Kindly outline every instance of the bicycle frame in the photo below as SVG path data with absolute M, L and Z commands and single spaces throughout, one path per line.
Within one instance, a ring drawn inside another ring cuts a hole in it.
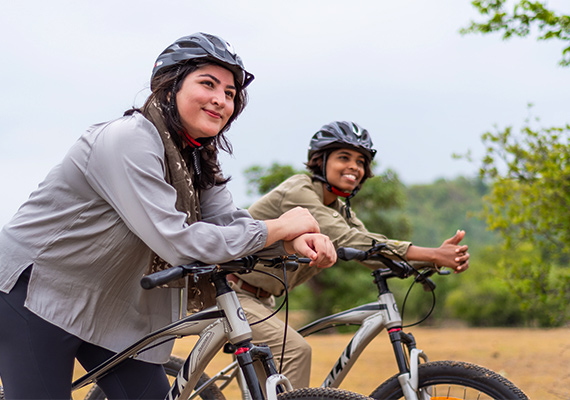
M 420 357 L 427 363 L 428 358 L 423 351 L 416 349 L 413 336 L 405 334 L 402 330 L 402 320 L 394 296 L 387 286 L 387 279 L 395 275 L 388 269 L 378 269 L 372 273 L 379 291 L 378 302 L 373 302 L 319 319 L 301 328 L 297 331 L 305 337 L 316 332 L 338 325 L 361 325 L 345 348 L 320 387 L 338 387 L 351 369 L 356 361 L 364 350 L 379 333 L 386 328 L 389 333 L 400 374 L 399 380 L 404 392 L 406 399 L 417 399 L 418 376 L 417 369 Z M 407 364 L 402 342 L 407 345 L 409 352 L 410 366 Z
M 357 307 L 329 316 L 317 320 L 305 326 L 297 331 L 303 336 L 308 336 L 314 333 L 331 327 L 337 325 L 344 325 L 351 324 L 361 325 L 343 351 L 325 379 L 321 386 L 324 387 L 339 387 L 342 382 L 358 358 L 371 341 L 389 324 L 394 325 L 398 325 L 398 320 L 390 315 L 389 308 L 383 300 L 379 300 L 379 302 L 373 302 Z M 393 296 L 384 295 L 389 301 Z M 399 317 L 398 313 L 395 317 Z
M 236 294 L 231 290 L 216 297 L 217 305 L 186 317 L 148 335 L 143 338 L 78 379 L 72 385 L 72 390 L 76 390 L 90 383 L 94 383 L 121 362 L 128 358 L 134 358 L 147 347 L 161 339 L 167 340 L 197 334 L 199 338 L 173 383 L 167 396 L 168 400 L 185 399 L 189 398 L 192 391 L 206 367 L 212 359 L 221 349 L 226 341 L 236 345 L 251 340 L 251 329 L 246 319 Z M 293 390 L 290 384 L 284 376 L 273 373 L 266 382 L 266 388 L 267 398 L 277 400 L 277 385 L 283 385 L 289 390 Z M 258 391 L 253 395 L 257 398 L 262 398 L 262 392 Z M 246 348 L 244 353 L 248 352 L 254 348 Z
M 320 387 L 338 388 L 364 350 L 376 336 L 386 328 L 390 337 L 400 374 L 399 380 L 405 394 L 405 399 L 417 399 L 418 375 L 418 366 L 421 358 L 428 363 L 428 357 L 424 352 L 415 348 L 415 341 L 412 335 L 405 334 L 401 329 L 402 323 L 401 316 L 394 296 L 388 288 L 386 280 L 394 276 L 389 269 L 378 269 L 372 273 L 379 290 L 378 300 L 373 302 L 321 318 L 299 329 L 298 332 L 305 337 L 320 331 L 339 325 L 361 325 L 335 363 Z M 237 367 L 237 361 L 234 361 L 208 381 L 203 387 L 217 381 L 224 381 L 219 387 L 222 391 L 235 376 L 238 380 L 239 385 L 242 389 L 242 395 L 244 399 L 249 399 L 247 390 L 243 390 L 244 381 Z M 402 346 L 402 342 L 409 348 L 409 367 Z

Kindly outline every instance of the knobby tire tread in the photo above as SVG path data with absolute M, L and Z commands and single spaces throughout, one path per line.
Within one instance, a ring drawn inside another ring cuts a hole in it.
M 440 384 L 445 384 L 454 385 L 471 388 L 482 392 L 496 399 L 510 399 L 529 400 L 525 393 L 506 378 L 484 367 L 470 363 L 454 361 L 436 361 L 423 364 L 418 367 L 419 377 L 419 388 Z M 397 399 L 404 398 L 397 374 L 392 377 L 380 385 L 370 396 L 376 400 Z
M 370 397 L 340 389 L 328 388 L 304 388 L 300 389 L 296 389 L 292 391 L 279 394 L 278 397 L 279 400 L 371 400 Z

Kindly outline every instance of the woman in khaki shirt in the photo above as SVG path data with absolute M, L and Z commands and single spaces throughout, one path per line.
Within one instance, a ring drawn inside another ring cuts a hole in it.
M 334 122 L 322 127 L 311 139 L 307 166 L 312 176 L 303 174 L 292 176 L 252 205 L 248 210 L 255 219 L 274 218 L 295 207 L 301 206 L 309 210 L 318 222 L 322 233 L 328 235 L 336 248 L 343 246 L 367 250 L 373 242 L 386 243 L 389 250 L 410 261 L 425 261 L 452 268 L 457 273 L 465 271 L 469 266 L 468 246 L 459 244 L 466 233 L 460 230 L 437 248 L 420 247 L 405 241 L 392 240 L 381 234 L 369 232 L 364 225 L 350 209 L 349 200 L 356 194 L 368 177 L 372 175 L 370 166 L 376 152 L 368 132 L 354 122 Z M 283 292 L 283 286 L 276 280 L 263 274 L 250 274 L 233 278 L 233 285 L 251 323 L 268 316 L 273 310 L 274 298 Z M 311 349 L 307 342 L 293 329 L 288 326 L 285 358 L 283 364 L 283 372 L 296 388 L 308 386 L 310 377 Z M 275 317 L 266 322 L 252 326 L 255 341 L 267 343 L 276 357 L 281 355 L 284 324 Z M 321 268 L 305 266 L 287 274 L 288 290 L 294 288 L 320 272 Z M 390 251 L 385 251 L 386 256 L 394 257 Z

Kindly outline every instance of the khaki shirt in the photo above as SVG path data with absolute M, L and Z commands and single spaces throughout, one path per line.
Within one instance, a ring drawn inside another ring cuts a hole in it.
M 254 203 L 248 210 L 255 219 L 265 220 L 277 218 L 287 211 L 297 206 L 307 208 L 318 222 L 322 233 L 329 236 L 335 247 L 351 247 L 363 250 L 369 249 L 374 241 L 387 244 L 390 249 L 404 258 L 411 242 L 391 240 L 380 234 L 369 232 L 351 209 L 351 219 L 346 219 L 345 204 L 338 199 L 329 207 L 323 204 L 323 184 L 317 181 L 313 182 L 310 176 L 303 174 L 291 177 Z M 252 273 L 239 277 L 253 286 L 259 287 L 275 295 L 281 295 L 283 291 L 283 285 L 272 277 L 257 273 Z M 295 271 L 286 273 L 289 290 L 303 283 L 323 269 L 304 264 Z M 258 268 L 274 274 L 282 278 L 283 273 L 274 269 Z M 370 268 L 378 268 L 379 263 L 367 263 Z M 385 254 L 390 256 L 389 252 Z

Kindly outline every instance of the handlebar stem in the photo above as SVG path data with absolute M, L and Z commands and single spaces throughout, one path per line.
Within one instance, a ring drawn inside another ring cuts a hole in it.
M 378 289 L 380 295 L 387 293 L 390 293 L 388 286 L 387 280 L 388 278 L 396 276 L 391 270 L 386 268 L 384 268 L 375 270 L 371 273 L 374 278 L 374 282 Z
M 211 275 L 211 280 L 215 287 L 216 291 L 216 297 L 220 296 L 224 294 L 232 291 L 231 287 L 229 285 L 226 277 L 228 274 L 227 272 L 223 272 L 219 271 L 221 272 L 216 272 Z

